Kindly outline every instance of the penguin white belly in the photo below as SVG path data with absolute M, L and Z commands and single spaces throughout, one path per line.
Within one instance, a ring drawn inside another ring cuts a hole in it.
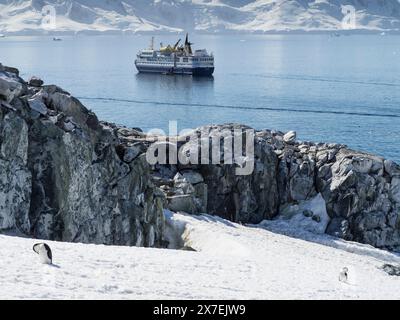
M 347 283 L 348 279 L 348 275 L 349 269 L 346 267 L 344 267 L 341 271 L 339 275 L 339 281 L 346 283 Z
M 49 257 L 48 257 L 46 252 L 40 252 L 39 254 L 40 262 L 44 264 L 52 264 L 52 262 Z
M 39 256 L 40 262 L 44 264 L 52 264 L 52 253 L 50 248 L 47 244 L 43 243 L 39 243 L 41 244 L 35 244 L 33 247 L 34 252 L 36 252 Z
M 347 282 L 347 280 L 348 278 L 346 273 L 342 272 L 341 272 L 339 276 L 339 281 L 343 282 Z

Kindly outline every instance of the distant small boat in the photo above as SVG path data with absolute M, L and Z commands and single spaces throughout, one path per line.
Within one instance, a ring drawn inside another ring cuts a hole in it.
M 0 34 L 0 38 L 5 38 L 5 35 L 4 34 Z
M 62 39 L 61 38 L 53 37 L 53 41 L 62 41 Z

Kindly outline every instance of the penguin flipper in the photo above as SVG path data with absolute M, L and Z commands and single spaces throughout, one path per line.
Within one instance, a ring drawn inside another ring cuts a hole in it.
M 34 244 L 33 247 L 33 251 L 38 254 L 39 254 L 38 250 L 36 248 L 42 244 L 38 243 L 36 244 Z
M 48 256 L 50 260 L 51 262 L 52 260 L 52 252 L 50 248 L 47 244 L 44 243 L 44 245 L 46 249 Z

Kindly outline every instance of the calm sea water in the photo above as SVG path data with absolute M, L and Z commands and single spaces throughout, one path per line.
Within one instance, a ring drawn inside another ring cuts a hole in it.
M 192 38 L 196 48 L 206 48 L 214 53 L 216 61 L 216 71 L 212 79 L 196 79 L 185 76 L 147 75 L 137 74 L 133 63 L 137 50 L 148 47 L 150 36 L 86 36 L 66 37 L 60 42 L 53 42 L 50 37 L 14 37 L 0 39 L 0 62 L 19 67 L 24 78 L 33 75 L 41 76 L 47 83 L 55 83 L 82 99 L 83 103 L 97 113 L 100 119 L 145 129 L 158 128 L 167 130 L 169 120 L 177 120 L 180 129 L 215 123 L 238 122 L 250 125 L 258 129 L 297 130 L 299 139 L 304 140 L 345 143 L 351 147 L 375 153 L 400 162 L 400 37 L 371 35 L 334 37 L 323 35 L 213 36 L 197 35 Z M 177 36 L 158 36 L 156 42 L 175 43 Z

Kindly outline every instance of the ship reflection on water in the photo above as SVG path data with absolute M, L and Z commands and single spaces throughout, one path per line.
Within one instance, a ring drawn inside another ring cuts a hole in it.
M 210 94 L 213 94 L 214 86 L 214 76 L 202 77 L 195 77 L 184 75 L 173 75 L 142 73 L 137 73 L 135 77 L 136 77 L 135 85 L 138 90 L 144 90 L 144 92 L 152 92 L 154 93 L 153 97 L 158 96 L 157 91 L 162 91 L 162 95 L 165 100 L 165 93 L 168 92 L 168 96 L 175 97 L 176 100 L 182 101 L 182 97 L 196 95 L 200 94 L 205 97 Z
M 137 93 L 144 92 L 152 92 L 141 103 L 132 104 L 127 112 L 131 118 L 134 109 L 136 122 L 146 131 L 155 128 L 159 128 L 168 131 L 168 121 L 178 121 L 179 130 L 186 128 L 193 128 L 208 123 L 206 119 L 210 119 L 210 109 L 202 106 L 214 104 L 216 100 L 214 87 L 217 83 L 213 76 L 205 77 L 194 77 L 186 75 L 173 75 L 155 74 L 137 73 L 133 82 L 133 92 Z M 204 110 L 199 117 L 198 113 L 202 108 Z M 151 124 L 149 127 L 149 119 L 152 119 Z

